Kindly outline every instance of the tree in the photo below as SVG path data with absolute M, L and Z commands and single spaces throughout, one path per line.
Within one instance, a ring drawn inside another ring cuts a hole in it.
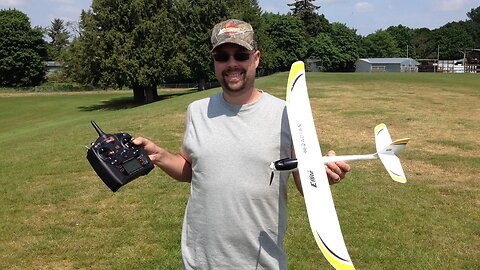
M 91 83 L 96 86 L 121 88 L 125 86 L 133 89 L 135 102 L 150 102 L 157 98 L 157 85 L 166 81 L 181 77 L 188 73 L 187 58 L 183 52 L 186 46 L 185 39 L 178 30 L 181 26 L 178 17 L 179 12 L 177 2 L 170 0 L 163 1 L 149 0 L 93 0 L 91 10 L 82 14 L 82 26 L 84 30 L 73 50 L 79 59 L 72 62 L 71 65 L 86 65 L 90 70 L 78 66 L 71 69 L 84 71 L 78 78 L 84 83 Z
M 409 57 L 418 58 L 418 55 L 416 55 L 414 50 L 412 50 L 412 48 L 413 30 L 407 27 L 400 24 L 400 25 L 396 26 L 392 26 L 388 27 L 385 31 L 389 33 L 393 38 L 394 39 L 397 46 L 398 51 L 401 52 L 398 56 L 405 57 Z
M 290 4 L 287 4 L 287 6 L 292 7 L 291 10 L 292 11 L 294 15 L 298 15 L 304 12 L 312 13 L 316 10 L 320 8 L 320 6 L 317 6 L 312 3 L 316 1 L 314 0 L 295 0 L 295 2 Z
M 479 7 L 470 9 L 472 10 L 469 11 L 471 12 L 467 12 L 467 17 L 472 21 L 478 24 L 480 24 L 480 5 Z
M 427 28 L 421 28 L 417 29 L 412 29 L 412 51 L 414 52 L 414 56 L 421 59 L 437 59 L 437 44 L 433 40 L 432 35 L 432 31 Z
M 68 50 L 65 61 L 68 63 L 65 67 L 65 72 L 68 77 L 82 84 L 96 86 L 98 85 L 101 77 L 101 65 L 100 61 L 101 53 L 99 42 L 100 36 L 98 32 L 98 28 L 95 24 L 92 11 L 88 11 L 82 10 L 80 17 L 79 28 L 78 26 L 79 33 L 78 37 L 73 41 L 67 50 Z
M 268 13 L 264 13 L 263 16 L 265 21 L 266 31 L 268 38 L 271 42 L 270 46 L 271 58 L 267 67 L 269 72 L 276 71 L 288 71 L 292 63 L 298 60 L 303 60 L 307 57 L 308 44 L 306 30 L 304 24 L 298 17 L 290 15 L 284 15 Z
M 44 32 L 39 28 L 32 28 L 28 16 L 22 12 L 14 9 L 0 10 L 0 86 L 18 87 L 39 85 L 44 79 L 46 68 L 41 59 L 46 56 L 46 45 L 42 37 Z
M 388 32 L 384 30 L 378 30 L 374 33 L 370 34 L 363 38 L 361 44 L 362 44 L 362 48 L 365 54 L 361 57 L 373 58 L 396 57 L 400 57 L 401 53 L 398 48 L 397 44 L 393 36 Z
M 475 48 L 480 48 L 480 6 L 474 9 L 472 8 L 470 12 L 466 13 L 469 19 L 466 23 L 467 31 L 472 37 L 474 41 L 475 45 L 474 44 Z
M 239 19 L 251 23 L 254 29 L 257 30 L 255 22 L 259 21 L 262 11 L 259 4 L 257 0 L 227 0 L 226 3 L 228 7 L 229 17 Z
M 440 52 L 440 59 L 459 59 L 464 57 L 464 50 L 467 48 L 471 48 L 475 45 L 472 37 L 465 28 L 464 22 L 461 23 L 457 22 L 452 22 L 445 25 L 433 31 L 433 39 L 436 44 L 438 44 Z
M 56 18 L 51 22 L 51 26 L 47 30 L 47 34 L 51 40 L 49 44 L 49 58 L 55 60 L 59 60 L 61 52 L 69 45 L 69 41 L 70 35 L 66 28 L 63 20 Z
M 186 42 L 184 51 L 187 59 L 185 63 L 189 69 L 189 78 L 184 79 L 198 82 L 198 90 L 204 90 L 206 81 L 214 79 L 213 64 L 211 54 L 211 32 L 214 25 L 220 21 L 226 19 L 228 16 L 227 6 L 224 0 L 219 1 L 213 0 L 188 0 L 179 2 L 182 12 L 180 18 L 182 35 Z
M 325 71 L 350 71 L 354 70 L 354 65 L 359 55 L 359 50 L 360 36 L 357 35 L 355 30 L 349 28 L 345 25 L 340 23 L 333 23 L 331 26 L 331 33 L 321 33 L 317 36 L 312 38 L 310 41 L 309 52 L 308 54 L 310 59 L 321 60 L 322 66 Z
M 323 69 L 327 71 L 332 69 L 334 61 L 335 61 L 339 53 L 335 45 L 331 35 L 327 33 L 321 33 L 310 40 L 309 46 L 308 57 L 310 59 L 320 61 Z
M 360 51 L 359 50 L 361 37 L 356 34 L 356 30 L 349 28 L 344 24 L 338 23 L 333 23 L 331 33 L 332 40 L 338 54 L 330 69 L 332 71 L 355 71 L 355 63 L 359 56 Z
M 307 33 L 312 37 L 316 36 L 320 33 L 324 32 L 328 32 L 330 29 L 330 24 L 323 14 L 321 16 L 315 12 L 321 7 L 313 4 L 314 0 L 297 0 L 291 4 L 286 4 L 291 7 L 292 13 L 303 21 L 306 28 Z

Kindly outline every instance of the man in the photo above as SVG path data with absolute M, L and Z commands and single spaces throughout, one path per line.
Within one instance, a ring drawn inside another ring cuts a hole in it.
M 237 20 L 227 20 L 214 26 L 211 39 L 213 47 L 212 52 L 216 77 L 220 83 L 223 91 L 208 98 L 196 101 L 189 105 L 186 118 L 186 125 L 183 144 L 179 154 L 172 154 L 144 138 L 136 138 L 133 143 L 142 145 L 154 163 L 172 177 L 180 181 L 191 182 L 191 191 L 184 218 L 181 246 L 182 254 L 182 264 L 184 269 L 287 269 L 287 258 L 282 246 L 287 224 L 287 187 L 288 171 L 277 174 L 271 186 L 269 186 L 270 171 L 269 165 L 272 161 L 291 156 L 293 152 L 292 141 L 284 101 L 255 88 L 255 75 L 260 59 L 260 53 L 257 49 L 253 30 L 250 24 Z M 344 161 L 326 165 L 330 183 L 339 181 L 350 168 Z M 295 183 L 301 193 L 301 188 L 299 176 L 294 174 Z

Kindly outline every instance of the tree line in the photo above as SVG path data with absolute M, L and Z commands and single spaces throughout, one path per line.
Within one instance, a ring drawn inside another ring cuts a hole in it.
M 214 80 L 212 65 L 210 39 L 211 29 L 215 23 L 228 18 L 237 18 L 251 23 L 255 30 L 262 57 L 259 73 L 264 74 L 288 70 L 293 61 L 312 59 L 321 65 L 322 70 L 340 72 L 353 71 L 357 58 L 382 57 L 411 57 L 417 59 L 458 59 L 463 57 L 463 50 L 467 48 L 480 48 L 480 6 L 467 13 L 468 20 L 448 23 L 437 29 L 432 30 L 425 28 L 413 29 L 402 25 L 392 26 L 365 36 L 358 35 L 355 30 L 342 23 L 331 23 L 321 12 L 321 7 L 316 5 L 314 0 L 297 0 L 288 5 L 291 11 L 286 14 L 276 14 L 262 11 L 257 0 L 93 0 L 90 10 L 82 10 L 79 23 L 54 19 L 48 28 L 31 27 L 28 16 L 17 10 L 0 10 L 0 86 L 19 86 L 38 85 L 44 81 L 45 68 L 41 61 L 52 60 L 64 62 L 63 79 L 97 87 L 131 88 L 136 101 L 149 102 L 156 98 L 158 84 L 173 82 L 197 82 L 201 90 L 207 81 Z

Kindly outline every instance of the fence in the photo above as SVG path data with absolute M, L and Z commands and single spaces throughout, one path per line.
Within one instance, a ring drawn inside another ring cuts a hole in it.
M 199 85 L 198 84 L 197 82 L 193 83 L 174 83 L 162 84 L 158 86 L 161 88 L 180 88 L 193 89 L 197 89 Z M 220 86 L 220 83 L 217 81 L 213 81 L 215 82 L 206 82 L 205 85 L 205 89 L 208 89 Z

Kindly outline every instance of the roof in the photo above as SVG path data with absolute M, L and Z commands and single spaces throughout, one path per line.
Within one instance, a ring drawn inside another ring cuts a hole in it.
M 392 64 L 411 65 L 420 65 L 420 63 L 415 60 L 411 58 L 365 58 L 363 59 L 359 59 L 359 61 L 363 61 L 372 64 Z
M 64 63 L 63 62 L 53 61 L 44 61 L 43 64 L 50 68 L 53 67 L 63 67 L 64 65 Z

